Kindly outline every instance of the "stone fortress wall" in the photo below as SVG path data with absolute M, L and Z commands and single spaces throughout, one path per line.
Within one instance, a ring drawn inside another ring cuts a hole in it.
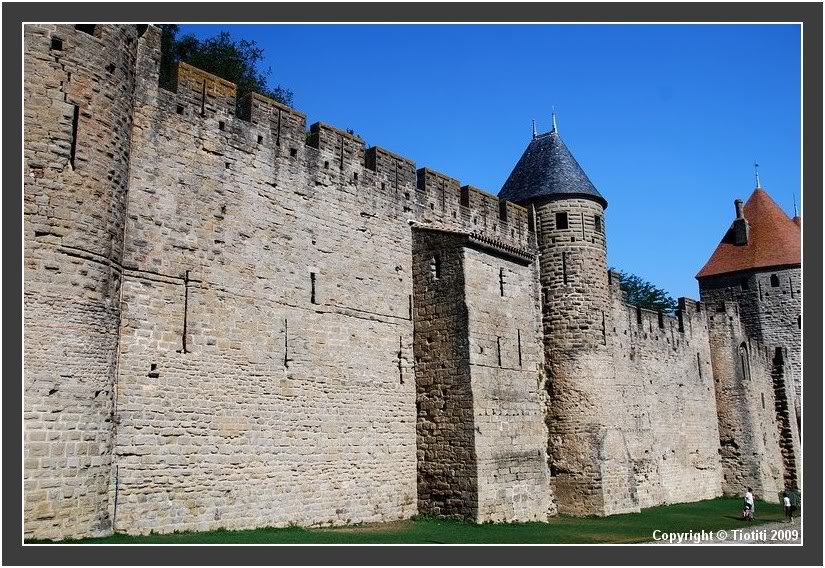
M 106 534 L 385 521 L 426 513 L 488 521 L 542 520 L 557 512 L 610 514 L 658 504 L 715 497 L 722 489 L 708 314 L 698 303 L 682 299 L 676 319 L 627 307 L 606 267 L 604 226 L 570 224 L 570 236 L 583 234 L 594 257 L 561 254 L 543 223 L 559 202 L 546 205 L 546 217 L 425 168 L 322 122 L 306 130 L 304 114 L 253 93 L 236 104 L 235 85 L 183 63 L 177 66 L 174 92 L 158 87 L 159 30 L 151 26 L 95 26 L 90 35 L 70 25 L 26 26 L 26 278 L 25 513 L 27 537 L 60 538 Z M 556 280 L 555 261 L 592 279 L 571 297 Z M 559 326 L 575 319 L 585 340 L 578 344 Z M 553 301 L 582 313 L 584 318 L 559 319 Z

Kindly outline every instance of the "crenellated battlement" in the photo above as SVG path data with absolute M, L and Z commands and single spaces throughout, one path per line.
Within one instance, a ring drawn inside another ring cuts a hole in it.
M 626 293 L 621 289 L 619 272 L 612 270 L 608 270 L 608 278 L 609 292 L 613 302 L 621 305 L 621 309 L 625 314 L 625 318 L 630 324 L 630 329 L 637 333 L 641 333 L 643 337 L 654 337 L 658 334 L 663 335 L 672 335 L 675 340 L 675 333 L 691 335 L 694 329 L 703 331 L 707 326 L 707 321 L 701 302 L 685 297 L 677 298 L 678 306 L 674 314 L 669 314 L 636 306 L 627 302 Z
M 718 496 L 721 487 L 715 387 L 732 376 L 732 409 L 740 409 L 737 372 L 754 353 L 749 412 L 775 431 L 773 391 L 783 393 L 780 346 L 748 337 L 742 303 L 680 298 L 674 315 L 629 306 L 617 272 L 607 270 L 604 204 L 588 197 L 526 201 L 529 209 L 378 146 L 369 147 L 354 131 L 319 121 L 257 92 L 239 96 L 238 85 L 181 61 L 160 81 L 160 30 L 154 26 L 37 25 L 26 29 L 26 369 L 27 535 L 63 536 L 396 521 L 424 512 L 449 516 L 459 501 L 473 520 L 538 521 L 556 513 L 605 515 Z M 795 275 L 779 273 L 780 285 L 752 280 L 741 289 L 776 301 L 799 294 Z M 748 425 L 743 440 L 770 440 Z M 77 433 L 89 449 L 65 445 Z M 474 460 L 471 475 L 455 474 Z
M 367 148 L 364 140 L 352 132 L 321 121 L 313 123 L 307 131 L 305 114 L 258 93 L 249 93 L 238 99 L 236 84 L 187 63 L 179 62 L 174 67 L 169 90 L 161 89 L 158 105 L 162 121 L 178 120 L 183 116 L 195 125 L 199 121 L 217 121 L 218 129 L 232 134 L 210 142 L 210 152 L 220 156 L 229 153 L 219 145 L 242 146 L 248 151 L 274 149 L 276 161 L 298 158 L 304 166 L 315 172 L 320 165 L 325 170 L 347 171 L 347 180 L 358 181 L 359 190 L 382 191 L 386 198 L 400 203 L 403 210 L 413 213 L 417 221 L 427 224 L 433 223 L 477 234 L 520 250 L 529 249 L 527 209 L 516 204 L 499 200 L 493 195 L 471 185 L 461 185 L 459 180 L 425 167 L 417 169 L 414 161 L 378 146 Z M 145 58 L 159 65 L 159 33 L 148 33 L 141 39 L 145 52 L 154 56 Z M 317 150 L 318 160 L 313 159 L 303 148 Z M 279 147 L 289 145 L 290 151 L 277 151 Z M 167 105 L 161 99 L 168 98 L 163 92 L 172 96 Z

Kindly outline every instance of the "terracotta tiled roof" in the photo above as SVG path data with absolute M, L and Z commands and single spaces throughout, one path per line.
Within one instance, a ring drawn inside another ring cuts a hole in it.
M 748 244 L 735 246 L 733 225 L 727 232 L 709 260 L 695 277 L 699 278 L 752 269 L 791 265 L 801 265 L 801 236 L 800 225 L 791 220 L 762 188 L 756 188 L 744 206 L 743 213 L 750 226 Z

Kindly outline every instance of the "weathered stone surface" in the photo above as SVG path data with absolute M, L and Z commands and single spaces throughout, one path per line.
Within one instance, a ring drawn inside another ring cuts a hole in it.
M 574 197 L 517 206 L 379 147 L 365 149 L 357 136 L 319 121 L 307 130 L 305 115 L 254 93 L 235 103 L 235 85 L 193 67 L 179 64 L 173 92 L 159 87 L 159 30 L 152 26 L 97 26 L 91 35 L 66 24 L 25 26 L 25 536 L 43 538 L 267 526 L 338 524 L 406 519 L 418 512 L 483 521 L 539 521 L 554 513 L 612 514 L 664 503 L 704 499 L 752 482 L 767 498 L 800 470 L 794 389 L 798 386 L 799 336 L 785 321 L 799 296 L 798 271 L 778 274 L 792 282 L 786 292 L 754 284 L 759 302 L 722 295 L 723 312 L 683 299 L 676 318 L 629 307 L 607 270 L 604 212 L 598 201 Z M 736 364 L 742 342 L 750 352 L 748 376 Z M 556 225 L 560 213 L 567 215 L 567 228 Z

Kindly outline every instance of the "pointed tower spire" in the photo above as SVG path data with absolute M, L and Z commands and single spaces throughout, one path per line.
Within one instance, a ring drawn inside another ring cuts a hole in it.
M 793 202 L 794 214 L 794 218 L 799 217 L 797 207 L 795 195 L 795 194 L 796 193 L 792 194 Z
M 537 135 L 535 118 L 532 121 L 532 139 L 535 139 Z
M 757 188 L 761 188 L 761 186 L 758 169 L 759 165 L 755 160 L 754 165 L 754 169 L 756 182 L 756 186 Z
M 555 132 L 558 133 L 557 123 L 556 118 L 555 108 L 553 105 L 552 110 L 552 127 L 551 132 Z

